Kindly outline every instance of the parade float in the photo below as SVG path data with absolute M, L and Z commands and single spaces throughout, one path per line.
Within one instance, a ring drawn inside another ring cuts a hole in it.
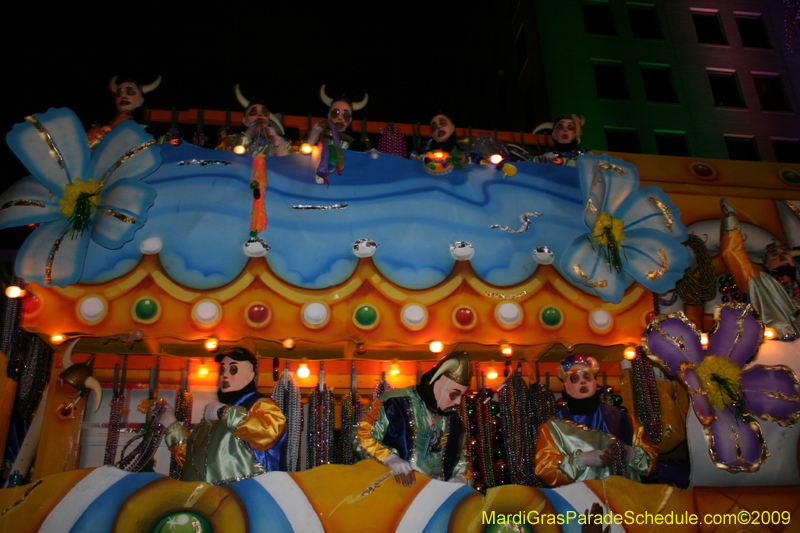
M 771 241 L 800 245 L 800 166 L 641 155 L 585 154 L 576 165 L 494 162 L 454 168 L 443 154 L 431 153 L 416 161 L 381 153 L 335 151 L 336 165 L 323 144 L 285 157 L 256 158 L 177 142 L 158 144 L 131 120 L 113 129 L 91 153 L 82 126 L 71 110 L 54 109 L 15 125 L 6 142 L 31 173 L 0 196 L 0 227 L 37 226 L 20 250 L 14 267 L 21 298 L 10 299 L 4 315 L 1 440 L 19 439 L 14 466 L 25 484 L 0 490 L 0 521 L 8 531 L 500 531 L 513 516 L 527 517 L 512 525 L 519 531 L 579 531 L 578 517 L 598 501 L 608 512 L 631 519 L 611 531 L 652 531 L 654 516 L 754 516 L 750 530 L 792 531 L 798 528 L 799 342 L 761 320 L 719 259 L 722 196 L 736 205 L 747 252 L 758 261 Z M 285 408 L 291 434 L 285 472 L 271 472 L 221 486 L 172 480 L 177 469 L 136 406 L 140 399 L 167 398 L 188 427 L 202 418 L 202 403 L 216 391 L 215 353 L 233 345 L 246 347 L 259 357 L 258 387 Z M 412 488 L 398 485 L 376 461 L 355 462 L 348 446 L 354 423 L 370 398 L 389 388 L 411 385 L 446 352 L 467 350 L 476 366 L 473 393 L 460 412 L 470 428 L 475 487 L 421 478 Z M 671 451 L 686 483 L 639 484 L 617 476 L 548 489 L 533 475 L 534 430 L 554 408 L 558 361 L 575 352 L 596 357 L 608 401 L 632 410 L 666 457 Z M 685 279 L 712 275 L 713 293 L 699 300 Z M 713 524 L 655 525 L 689 531 L 722 530 L 736 523 L 720 518 Z M 126 442 L 142 435 L 135 460 L 121 461 Z M 721 392 L 704 387 L 703 372 L 735 388 Z M 706 262 L 685 243 L 697 235 L 712 258 Z M 566 524 L 534 517 L 572 516 Z

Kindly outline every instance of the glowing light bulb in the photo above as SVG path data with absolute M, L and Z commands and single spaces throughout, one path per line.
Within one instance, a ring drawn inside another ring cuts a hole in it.
M 490 361 L 490 366 L 488 371 L 486 375 L 487 378 L 491 380 L 495 379 L 498 377 L 498 373 L 495 368 L 494 363 L 494 361 Z
M 245 153 L 246 150 L 244 146 L 240 145 L 235 147 L 234 146 L 233 152 L 240 155 Z
M 775 329 L 770 327 L 766 327 L 764 331 L 764 337 L 769 340 L 776 338 L 777 333 Z
M 436 159 L 442 159 L 444 155 L 443 152 L 439 151 L 437 151 L 433 154 Z
M 496 165 L 500 163 L 503 159 L 502 155 L 498 154 L 492 154 L 489 159 L 491 163 Z
M 707 346 L 709 341 L 707 333 L 701 333 L 700 338 L 701 345 L 705 346 L 703 347 Z
M 302 379 L 308 378 L 310 374 L 310 371 L 306 362 L 306 359 L 304 358 L 301 363 L 299 367 L 297 372 L 297 376 Z
M 7 287 L 5 291 L 5 295 L 9 298 L 17 298 L 26 296 L 26 291 L 17 286 L 12 285 L 12 286 Z
M 312 146 L 308 143 L 303 143 L 300 148 L 300 151 L 304 154 L 310 154 L 312 151 Z
M 56 345 L 63 343 L 66 339 L 67 338 L 63 335 L 59 334 L 55 334 L 51 336 L 51 342 L 54 344 L 58 344 Z
M 208 339 L 207 339 L 204 344 L 206 350 L 210 351 L 214 351 L 218 349 L 218 339 L 212 337 Z
M 393 361 L 391 365 L 390 366 L 390 374 L 395 375 L 399 374 L 400 372 L 399 364 L 397 359 L 393 359 Z
M 439 353 L 443 351 L 444 347 L 443 343 L 439 341 L 434 341 L 429 344 L 429 348 L 431 352 L 435 353 Z
M 510 357 L 513 353 L 513 349 L 509 344 L 505 343 L 500 345 L 500 350 L 502 355 L 506 357 Z
M 291 350 L 295 348 L 296 343 L 295 339 L 291 338 L 286 338 L 282 343 L 283 347 L 288 350 Z
M 205 376 L 209 374 L 209 370 L 206 364 L 206 360 L 202 359 L 201 365 L 199 366 L 198 371 L 198 375 L 203 376 Z
M 625 348 L 623 355 L 624 355 L 625 359 L 630 360 L 635 360 L 637 356 L 636 348 L 628 346 L 630 347 Z

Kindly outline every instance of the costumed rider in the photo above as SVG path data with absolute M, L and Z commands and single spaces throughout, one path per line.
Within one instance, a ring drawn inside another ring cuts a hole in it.
M 740 291 L 747 294 L 751 303 L 766 326 L 776 330 L 776 338 L 787 341 L 795 340 L 800 335 L 800 285 L 797 268 L 793 256 L 800 255 L 800 251 L 790 250 L 788 246 L 778 243 L 772 243 L 767 246 L 762 261 L 763 272 L 759 272 L 749 260 L 736 210 L 723 198 L 719 204 L 725 216 L 721 223 L 720 247 L 721 257 L 726 269 L 731 273 Z
M 421 159 L 426 153 L 440 150 L 447 153 L 461 163 L 469 162 L 466 152 L 468 151 L 468 140 L 459 140 L 456 135 L 454 122 L 449 114 L 439 113 L 432 118 L 430 124 L 431 138 L 419 148 L 412 151 L 410 155 L 410 159 Z
M 596 359 L 583 355 L 573 355 L 563 360 L 559 367 L 558 378 L 564 382 L 563 396 L 568 403 L 539 428 L 535 460 L 535 474 L 549 486 L 554 487 L 580 481 L 602 479 L 617 474 L 636 481 L 652 473 L 658 458 L 658 446 L 652 443 L 641 425 L 626 412 L 601 402 L 602 391 L 598 389 L 595 377 L 600 368 Z
M 259 154 L 267 156 L 283 156 L 295 153 L 292 144 L 283 137 L 284 129 L 277 116 L 269 112 L 263 100 L 249 101 L 242 95 L 239 84 L 235 84 L 235 92 L 237 99 L 245 110 L 242 122 L 246 130 L 242 132 L 225 136 L 216 148 L 218 150 L 229 150 L 238 153 L 246 153 L 253 157 Z
M 216 356 L 215 360 L 220 364 L 219 370 L 220 384 L 217 394 L 219 402 L 210 402 L 205 406 L 203 420 L 191 433 L 175 418 L 174 409 L 168 405 L 160 420 L 165 428 L 165 441 L 175 459 L 182 467 L 182 481 L 203 481 L 216 485 L 224 484 L 280 469 L 281 454 L 286 442 L 286 418 L 276 403 L 258 392 L 256 386 L 257 360 L 251 352 L 243 348 L 234 348 Z
M 116 110 L 114 118 L 110 123 L 102 126 L 98 123 L 87 132 L 90 150 L 96 148 L 105 135 L 118 125 L 127 120 L 133 120 L 139 123 L 143 123 L 144 107 L 144 95 L 156 89 L 162 81 L 161 75 L 151 84 L 143 86 L 130 77 L 123 77 L 118 82 L 119 76 L 114 76 L 109 83 L 109 90 L 115 95 L 114 99 Z
M 360 423 L 354 442 L 354 452 L 359 459 L 372 458 L 388 466 L 398 482 L 408 487 L 416 482 L 415 471 L 435 479 L 468 484 L 473 483 L 470 462 L 465 451 L 467 434 L 459 417 L 458 408 L 471 382 L 471 369 L 469 355 L 461 350 L 451 353 L 425 374 L 418 385 L 386 392 L 371 404 L 366 415 Z
M 325 91 L 325 83 L 320 87 L 319 94 L 320 98 L 324 104 L 329 106 L 327 117 L 329 122 L 335 125 L 341 142 L 342 149 L 361 152 L 369 150 L 369 139 L 364 140 L 354 138 L 349 128 L 353 120 L 353 112 L 363 109 L 368 101 L 368 94 L 365 94 L 362 100 L 354 103 L 344 95 L 336 99 L 328 97 Z M 330 144 L 334 143 L 332 135 L 324 130 L 329 129 L 329 123 L 321 119 L 314 124 L 308 134 L 305 142 L 314 145 L 322 138 Z
M 536 134 L 540 131 L 550 129 L 554 143 L 552 150 L 533 157 L 532 161 L 539 163 L 552 163 L 577 167 L 577 158 L 589 151 L 577 147 L 581 140 L 582 129 L 585 124 L 585 117 L 574 115 L 568 116 L 559 116 L 551 123 L 543 123 L 536 128 L 533 133 Z

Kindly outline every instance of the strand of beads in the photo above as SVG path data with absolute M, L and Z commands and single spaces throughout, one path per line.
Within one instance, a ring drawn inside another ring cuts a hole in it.
M 608 449 L 613 458 L 613 462 L 614 474 L 618 476 L 625 476 L 625 456 L 626 454 L 625 447 L 620 441 L 616 440 L 609 446 Z
M 657 444 L 661 442 L 662 436 L 660 403 L 655 375 L 652 365 L 645 355 L 643 350 L 640 346 L 637 350 L 637 356 L 632 362 L 632 373 L 634 389 L 636 400 L 636 414 L 639 421 L 643 426 L 653 443 Z
M 487 489 L 495 486 L 494 471 L 492 457 L 492 425 L 491 408 L 488 404 L 484 404 L 482 395 L 478 394 L 475 399 L 475 407 L 476 423 L 478 431 L 477 447 L 479 463 L 483 476 L 484 485 Z
M 375 387 L 372 394 L 371 398 L 371 402 L 374 402 L 378 398 L 386 391 L 394 389 L 394 386 L 386 381 L 384 377 Z
M 7 373 L 8 377 L 15 379 L 18 369 L 17 344 L 19 339 L 20 331 L 20 322 L 23 309 L 23 298 L 7 298 L 3 316 L 2 329 L 0 332 L 0 351 L 4 353 L 8 358 Z M 24 285 L 21 279 L 16 277 L 12 277 L 10 283 L 24 289 Z
M 281 463 L 281 470 L 289 472 L 299 471 L 300 461 L 300 446 L 303 423 L 303 413 L 300 389 L 293 376 L 285 370 L 274 388 L 272 398 L 280 407 L 286 418 L 287 447 L 286 454 Z
M 107 437 L 104 455 L 104 460 L 103 465 L 114 465 L 116 458 L 119 440 L 122 411 L 124 404 L 124 393 L 112 398 L 110 405 L 110 412 Z
M 334 411 L 332 390 L 325 384 L 322 389 L 315 387 L 309 399 L 309 422 L 306 457 L 307 455 L 306 468 L 310 469 L 325 464 L 331 464 L 335 462 L 334 426 Z
M 156 401 L 153 406 L 152 411 L 152 418 L 148 429 L 132 439 L 126 444 L 122 451 L 120 461 L 114 466 L 130 472 L 139 472 L 151 461 L 157 450 L 161 442 L 165 428 L 160 422 L 161 417 L 165 409 L 165 403 L 162 401 Z M 127 456 L 125 453 L 128 448 L 134 441 L 141 439 L 141 441 Z
M 37 336 L 30 336 L 27 345 L 24 367 L 20 379 L 15 407 L 15 412 L 18 417 L 29 422 L 33 417 L 40 402 L 44 391 L 48 383 L 53 354 L 53 350 Z
M 531 411 L 533 417 L 532 424 L 535 429 L 534 434 L 534 444 L 538 439 L 538 428 L 550 418 L 555 416 L 557 409 L 557 401 L 551 390 L 541 383 L 537 382 L 531 384 L 530 389 L 530 397 L 532 405 Z
M 511 479 L 511 483 L 519 485 L 535 486 L 534 466 L 535 442 L 533 434 L 534 428 L 532 421 L 531 405 L 527 385 L 521 375 L 514 372 L 506 382 L 500 393 L 500 406 L 502 421 L 502 427 Z
M 175 415 L 177 420 L 181 422 L 187 430 L 191 433 L 193 426 L 191 422 L 192 409 L 193 405 L 193 395 L 187 390 L 183 389 L 178 391 L 176 398 Z M 169 474 L 172 479 L 181 479 L 183 467 L 170 455 L 170 465 Z
M 352 389 L 342 398 L 341 433 L 341 437 L 339 443 L 338 464 L 351 465 L 356 462 L 352 444 L 355 438 L 359 423 L 361 419 L 362 407 L 360 395 L 356 390 Z

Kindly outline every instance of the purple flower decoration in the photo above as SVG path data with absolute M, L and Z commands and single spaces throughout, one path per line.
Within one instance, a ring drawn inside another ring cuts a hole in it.
M 792 426 L 800 417 L 800 380 L 791 369 L 782 365 L 773 366 L 755 365 L 742 372 L 743 367 L 754 360 L 764 339 L 764 326 L 750 304 L 729 303 L 718 306 L 715 311 L 715 324 L 710 333 L 707 351 L 702 348 L 700 333 L 682 312 L 659 316 L 650 323 L 643 336 L 643 348 L 650 359 L 681 380 L 688 390 L 696 416 L 703 426 L 708 443 L 710 456 L 715 465 L 730 472 L 756 472 L 769 455 L 759 423 L 754 416 L 786 426 Z

